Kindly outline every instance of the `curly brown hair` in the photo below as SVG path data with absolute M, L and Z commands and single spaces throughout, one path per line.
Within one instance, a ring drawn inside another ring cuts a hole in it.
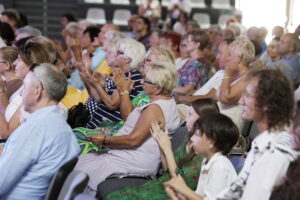
M 268 130 L 272 129 L 279 130 L 284 128 L 285 126 L 290 125 L 290 121 L 293 115 L 294 102 L 293 93 L 290 81 L 287 78 L 280 70 L 272 69 L 261 69 L 252 71 L 248 76 L 248 80 L 257 79 L 257 84 L 255 92 L 256 106 L 259 109 L 265 108 L 266 110 L 263 111 L 267 119 Z

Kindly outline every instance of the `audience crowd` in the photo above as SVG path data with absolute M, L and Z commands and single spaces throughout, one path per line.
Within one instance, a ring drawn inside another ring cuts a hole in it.
M 78 160 L 73 170 L 83 172 L 90 178 L 83 192 L 86 196 L 82 199 L 155 199 L 190 200 L 203 199 L 207 200 L 300 199 L 299 187 L 300 155 L 300 24 L 293 34 L 285 31 L 284 27 L 275 26 L 272 31 L 273 40 L 267 45 L 266 38 L 268 32 L 265 27 L 245 27 L 242 23 L 242 14 L 238 12 L 228 20 L 224 29 L 215 24 L 204 30 L 197 22 L 190 19 L 191 8 L 185 0 L 172 0 L 168 8 L 167 21 L 162 21 L 162 8 L 159 0 L 145 0 L 139 5 L 137 13 L 130 17 L 126 33 L 114 24 L 97 25 L 85 20 L 78 21 L 72 13 L 65 13 L 60 17 L 62 40 L 44 37 L 42 32 L 28 24 L 27 17 L 13 8 L 2 11 L 0 18 L 0 192 L 0 199 L 44 199 L 50 187 L 50 183 L 57 170 L 65 163 L 77 156 Z M 149 182 L 116 190 L 110 190 L 111 185 L 105 185 L 107 179 L 116 174 L 153 177 Z M 107 195 L 99 197 L 99 185 L 110 191 Z

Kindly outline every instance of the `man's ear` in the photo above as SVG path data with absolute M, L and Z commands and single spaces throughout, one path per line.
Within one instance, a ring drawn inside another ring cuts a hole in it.
M 37 102 L 40 101 L 43 95 L 43 89 L 40 83 L 37 87 L 36 85 L 35 98 L 35 99 Z

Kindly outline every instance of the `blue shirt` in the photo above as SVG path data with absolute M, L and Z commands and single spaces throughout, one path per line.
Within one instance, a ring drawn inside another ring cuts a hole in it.
M 300 56 L 296 54 L 295 55 L 291 55 L 282 57 L 279 61 L 287 65 L 291 68 L 287 74 L 286 72 L 286 76 L 295 84 L 297 80 L 299 74 L 300 68 L 300 64 L 299 60 Z
M 62 164 L 79 154 L 79 147 L 73 134 L 71 129 L 64 118 L 61 114 L 57 106 L 49 106 L 38 110 L 29 115 L 25 122 L 12 133 L 8 140 L 0 157 L 0 199 L 19 200 L 26 200 L 24 199 L 36 200 L 43 199 L 48 189 L 49 184 L 54 174 Z
M 98 47 L 93 54 L 92 59 L 91 71 L 95 71 L 97 68 L 101 63 L 104 59 L 106 54 L 105 53 L 102 48 L 103 47 Z M 85 87 L 84 83 L 82 82 L 79 74 L 79 70 L 77 68 L 70 76 L 69 80 L 68 78 L 68 83 L 69 85 L 78 89 L 83 90 Z

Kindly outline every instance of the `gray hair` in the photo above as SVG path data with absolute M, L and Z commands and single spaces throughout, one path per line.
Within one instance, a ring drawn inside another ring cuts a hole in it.
M 66 93 L 67 89 L 67 79 L 66 77 L 60 69 L 56 66 L 52 64 L 48 63 L 42 63 L 34 68 L 33 71 L 37 79 L 42 83 L 43 87 L 47 94 L 50 100 L 55 100 L 53 101 L 59 102 L 62 100 Z
M 106 32 L 104 36 L 105 36 L 105 39 L 109 41 L 111 43 L 117 43 L 117 41 L 126 37 L 125 34 L 122 33 L 122 32 L 114 30 L 110 30 Z
M 80 29 L 79 23 L 75 22 L 69 22 L 65 27 L 64 29 L 73 35 L 76 35 L 77 33 Z
M 163 46 L 152 46 L 147 52 L 145 56 L 146 57 L 151 53 L 155 54 L 155 60 L 152 62 L 169 62 L 173 64 L 175 64 L 175 60 L 174 56 L 171 51 L 167 48 Z
M 135 68 L 140 67 L 140 66 L 143 62 L 145 55 L 145 48 L 143 44 L 133 39 L 129 38 L 123 38 L 118 41 L 118 48 L 122 51 L 124 52 L 124 56 L 131 59 L 131 61 L 129 65 L 130 68 Z
M 36 36 L 40 36 L 42 35 L 40 30 L 37 29 L 31 26 L 28 25 L 17 29 L 16 31 L 16 35 L 22 35 L 22 39 L 23 38 L 31 36 L 35 37 Z

